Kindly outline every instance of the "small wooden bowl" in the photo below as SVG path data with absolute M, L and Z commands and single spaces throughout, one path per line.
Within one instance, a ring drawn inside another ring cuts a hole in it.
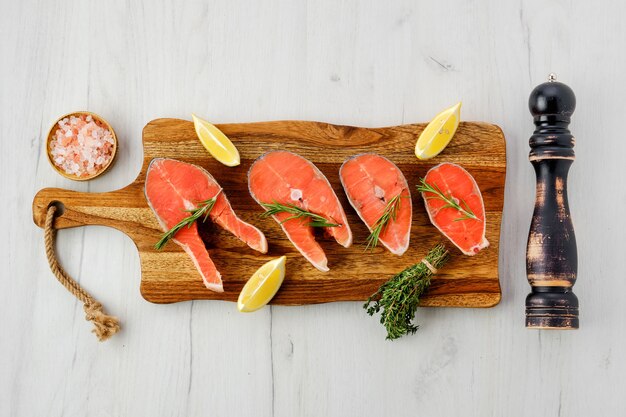
M 110 124 L 102 117 L 94 113 L 86 111 L 78 111 L 76 112 L 68 113 L 58 118 L 50 128 L 47 135 L 46 146 L 48 160 L 54 170 L 64 177 L 76 181 L 84 181 L 93 179 L 99 176 L 108 170 L 114 162 L 117 152 L 118 144 L 118 140 L 114 130 Z M 52 158 L 50 147 L 50 143 L 54 134 L 58 128 L 58 122 L 67 117 L 74 116 L 80 116 L 82 115 L 86 116 L 88 115 L 92 116 L 92 118 L 110 131 L 114 141 L 111 159 L 97 172 L 89 176 L 82 176 L 80 177 L 72 174 L 68 174 L 58 167 L 57 167 Z

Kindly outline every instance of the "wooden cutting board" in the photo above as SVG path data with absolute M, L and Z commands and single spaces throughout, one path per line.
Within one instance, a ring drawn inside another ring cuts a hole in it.
M 125 188 L 108 193 L 84 193 L 60 189 L 43 189 L 34 197 L 33 215 L 36 225 L 43 227 L 47 208 L 52 202 L 62 203 L 65 212 L 56 219 L 55 227 L 59 229 L 88 225 L 106 225 L 126 233 L 137 245 L 141 263 L 141 295 L 150 302 L 167 303 L 196 299 L 217 299 L 235 301 L 243 285 L 256 269 L 269 259 L 285 254 L 288 258 L 285 282 L 273 300 L 273 304 L 295 305 L 340 301 L 363 301 L 391 276 L 423 258 L 432 246 L 445 239 L 429 221 L 422 200 L 414 186 L 430 167 L 445 161 L 461 164 L 474 176 L 483 194 L 487 216 L 487 238 L 492 245 L 474 257 L 464 256 L 450 243 L 452 258 L 436 277 L 422 302 L 424 306 L 487 307 L 498 304 L 501 296 L 498 274 L 498 254 L 506 168 L 505 139 L 499 126 L 481 123 L 462 123 L 450 145 L 436 158 L 423 162 L 417 160 L 413 153 L 414 143 L 426 124 L 414 124 L 382 128 L 360 128 L 315 122 L 287 121 L 217 125 L 239 149 L 242 164 L 234 168 L 225 167 L 210 157 L 197 139 L 192 122 L 175 119 L 159 119 L 150 122 L 143 130 L 144 162 L 137 179 Z M 257 226 L 265 233 L 269 243 L 268 255 L 259 254 L 231 235 L 209 222 L 201 227 L 201 233 L 209 252 L 224 280 L 224 294 L 207 290 L 191 260 L 177 244 L 169 243 L 161 252 L 153 249 L 162 232 L 144 197 L 144 179 L 149 162 L 156 157 L 169 157 L 199 165 L 207 169 L 223 187 L 234 209 L 241 218 Z M 252 162 L 265 152 L 278 149 L 291 150 L 311 160 L 328 177 L 346 212 L 354 237 L 354 245 L 346 249 L 324 236 L 318 237 L 328 257 L 330 272 L 322 273 L 309 264 L 291 244 L 273 219 L 259 219 L 262 209 L 249 195 L 247 183 L 247 172 Z M 414 212 L 410 248 L 402 257 L 394 256 L 381 247 L 366 253 L 363 244 L 369 232 L 347 201 L 338 177 L 339 167 L 347 157 L 364 152 L 376 152 L 396 163 L 405 175 L 411 188 Z

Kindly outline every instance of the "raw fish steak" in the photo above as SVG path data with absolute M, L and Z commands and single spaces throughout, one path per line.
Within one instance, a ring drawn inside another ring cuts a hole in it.
M 267 204 L 278 203 L 285 205 L 292 205 L 321 216 L 339 226 L 333 227 L 324 227 L 325 231 L 344 247 L 349 247 L 352 242 L 352 235 L 343 209 L 329 182 L 316 166 L 306 159 L 296 154 L 285 151 L 274 151 L 265 154 L 257 159 L 251 167 L 248 175 L 249 189 L 252 196 L 259 204 Z M 313 229 L 308 218 L 303 218 L 286 220 L 292 215 L 281 211 L 272 217 L 279 223 L 289 239 L 308 261 L 321 271 L 328 271 L 327 260 L 325 253 L 315 239 Z
M 167 231 L 190 214 L 185 210 L 195 209 L 199 203 L 218 196 L 209 216 L 211 220 L 240 239 L 253 249 L 263 253 L 267 253 L 267 241 L 262 232 L 255 227 L 239 219 L 234 212 L 221 187 L 209 173 L 201 167 L 171 159 L 156 158 L 150 164 L 147 171 L 145 185 L 145 196 L 163 230 Z M 201 275 L 207 288 L 214 291 L 223 292 L 222 280 L 198 232 L 195 221 L 190 227 L 185 227 L 176 233 L 173 239 L 190 256 Z
M 440 231 L 466 255 L 472 256 L 490 244 L 485 237 L 486 225 L 485 210 L 481 193 L 475 180 L 465 169 L 458 165 L 450 163 L 443 163 L 430 169 L 424 179 L 428 186 L 433 187 L 436 192 L 422 192 L 426 208 L 431 221 Z M 445 197 L 449 202 L 445 201 L 441 196 Z M 450 205 L 451 201 L 457 208 Z
M 399 168 L 389 160 L 377 154 L 363 154 L 349 158 L 340 168 L 340 179 L 349 201 L 352 206 L 371 232 L 393 198 L 400 195 L 395 218 L 386 223 L 378 239 L 391 253 L 401 255 L 405 253 L 409 245 L 412 216 L 412 203 L 408 183 Z

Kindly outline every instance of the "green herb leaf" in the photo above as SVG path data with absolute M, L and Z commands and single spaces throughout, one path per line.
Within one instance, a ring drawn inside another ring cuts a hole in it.
M 314 227 L 336 227 L 340 226 L 339 224 L 330 222 L 331 221 L 322 216 L 303 209 L 292 204 L 285 205 L 275 201 L 272 203 L 260 203 L 267 210 L 259 216 L 263 218 L 275 215 L 279 213 L 288 213 L 292 215 L 290 216 L 280 222 L 281 224 L 293 219 L 306 218 L 310 218 L 309 226 Z
M 408 334 L 413 334 L 417 331 L 419 326 L 413 323 L 414 316 L 420 301 L 420 296 L 429 288 L 433 272 L 423 261 L 405 269 L 380 286 L 377 292 L 370 296 L 363 306 L 371 317 L 381 311 L 380 323 L 388 330 L 386 339 L 393 340 Z M 449 256 L 448 252 L 443 244 L 439 244 L 430 250 L 425 259 L 433 268 L 438 269 L 445 264 Z
M 432 185 L 427 183 L 424 178 L 420 178 L 420 185 L 416 186 L 418 191 L 425 194 L 428 193 L 433 194 L 429 196 L 425 195 L 426 200 L 435 199 L 443 200 L 446 204 L 441 208 L 452 208 L 457 210 L 461 213 L 461 217 L 454 219 L 454 221 L 461 221 L 470 219 L 479 220 L 465 201 L 453 198 L 451 194 L 446 196 L 437 185 Z
M 218 196 L 221 192 L 221 188 L 220 191 L 212 198 L 198 203 L 198 206 L 194 209 L 184 211 L 190 213 L 190 215 L 182 220 L 162 235 L 161 239 L 153 246 L 157 250 L 161 250 L 169 240 L 173 238 L 179 230 L 185 227 L 191 227 L 192 224 L 202 216 L 202 223 L 207 220 L 210 212 L 214 206 Z
M 364 250 L 372 249 L 378 245 L 380 235 L 387 227 L 390 221 L 395 221 L 398 210 L 400 209 L 401 199 L 409 196 L 402 196 L 400 193 L 388 201 L 382 214 L 373 225 L 369 236 L 366 241 L 366 249 Z

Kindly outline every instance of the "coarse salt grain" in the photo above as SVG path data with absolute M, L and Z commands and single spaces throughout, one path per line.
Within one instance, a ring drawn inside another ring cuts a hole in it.
M 113 157 L 114 139 L 111 131 L 103 126 L 100 122 L 93 119 L 91 115 L 68 116 L 58 122 L 58 126 L 49 144 L 52 160 L 57 167 L 67 174 L 82 177 L 91 176 L 97 173 L 107 165 Z

